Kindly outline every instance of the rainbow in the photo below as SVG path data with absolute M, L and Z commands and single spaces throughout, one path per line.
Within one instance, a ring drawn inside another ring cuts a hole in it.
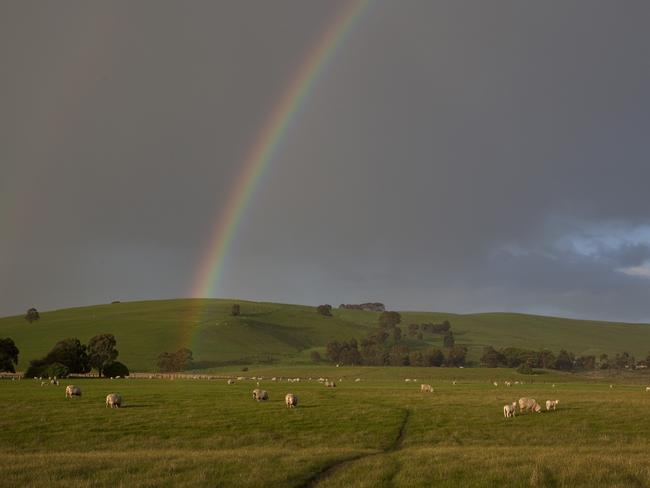
M 318 78 L 368 6 L 371 0 L 352 0 L 344 6 L 326 27 L 313 46 L 307 52 L 297 71 L 291 78 L 279 100 L 265 121 L 246 156 L 225 207 L 220 213 L 216 224 L 210 238 L 206 253 L 200 262 L 199 271 L 191 297 L 210 297 L 214 295 L 220 282 L 228 252 L 243 216 L 262 177 L 302 105 L 312 90 Z

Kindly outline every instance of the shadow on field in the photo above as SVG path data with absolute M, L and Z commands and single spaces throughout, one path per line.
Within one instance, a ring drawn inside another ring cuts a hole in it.
M 128 404 L 130 405 L 125 405 L 120 407 L 120 409 L 139 408 L 143 408 L 156 406 L 153 404 L 134 404 L 136 405 Z

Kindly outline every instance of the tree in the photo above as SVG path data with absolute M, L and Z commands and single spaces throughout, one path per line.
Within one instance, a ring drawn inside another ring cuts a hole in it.
M 30 323 L 37 321 L 40 319 L 40 315 L 36 308 L 30 308 L 26 313 L 25 317 L 24 318 Z
M 70 373 L 86 373 L 90 371 L 90 366 L 86 350 L 86 346 L 81 343 L 78 338 L 69 338 L 58 342 L 46 356 L 43 360 L 45 364 L 60 363 L 67 367 Z
M 419 324 L 409 324 L 408 329 L 408 333 L 409 337 L 414 337 L 418 335 L 420 328 Z
M 173 353 L 165 352 L 160 353 L 157 359 L 157 366 L 160 371 L 165 372 L 176 372 L 185 370 L 190 368 L 193 360 L 193 356 L 192 351 L 186 348 L 183 348 Z
M 556 360 L 554 364 L 554 369 L 566 371 L 572 371 L 574 364 L 574 355 L 566 350 L 562 349 L 559 353 Z
M 231 311 L 231 315 L 234 316 L 239 316 L 241 312 L 240 311 L 240 305 L 235 303 L 235 304 L 232 305 Z
M 424 366 L 435 367 L 441 367 L 445 360 L 443 352 L 439 348 L 432 348 L 424 353 Z
M 402 336 L 402 332 L 401 328 L 396 326 L 392 330 L 392 339 L 394 343 L 399 343 L 401 340 Z
M 551 368 L 554 363 L 556 359 L 554 354 L 550 351 L 545 349 L 538 352 L 538 366 L 545 369 Z
M 614 366 L 618 369 L 633 368 L 635 364 L 635 358 L 627 352 L 623 352 L 616 354 L 614 362 Z
M 495 368 L 504 363 L 505 362 L 503 356 L 495 349 L 491 346 L 486 346 L 483 350 L 483 354 L 480 361 L 484 366 L 491 368 Z
M 114 361 L 115 361 L 119 353 L 115 348 L 116 342 L 115 338 L 113 334 L 101 334 L 91 338 L 88 343 L 87 350 L 88 358 L 90 366 L 98 370 L 99 377 L 102 377 L 105 368 Z
M 18 361 L 19 350 L 16 346 L 14 342 L 11 338 L 4 338 L 0 340 L 0 372 L 8 372 L 15 373 L 15 365 L 17 365 Z
M 444 334 L 443 339 L 443 345 L 445 348 L 449 348 L 454 347 L 455 343 L 455 339 L 454 338 L 453 333 L 450 329 Z
M 599 357 L 599 368 L 602 369 L 609 369 L 610 365 L 609 358 L 607 353 L 602 353 Z
M 459 345 L 455 345 L 449 349 L 447 356 L 446 363 L 449 366 L 455 367 L 464 365 L 466 360 L 467 348 Z
M 332 311 L 332 306 L 328 304 L 323 304 L 325 305 L 319 305 L 317 308 L 317 313 L 324 316 L 332 316 L 331 309 Z
M 389 328 L 397 326 L 401 321 L 401 316 L 398 312 L 392 311 L 386 311 L 381 313 L 378 320 L 379 322 L 379 326 L 383 328 Z
M 317 363 L 321 362 L 322 358 L 320 353 L 317 351 L 312 351 L 310 354 L 311 361 Z

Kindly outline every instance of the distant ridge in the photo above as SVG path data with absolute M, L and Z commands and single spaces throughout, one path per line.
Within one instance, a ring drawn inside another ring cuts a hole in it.
M 41 312 L 39 321 L 30 324 L 21 316 L 0 318 L 0 337 L 12 337 L 20 350 L 18 367 L 23 370 L 30 360 L 44 355 L 58 340 L 75 336 L 84 342 L 97 333 L 112 333 L 116 336 L 119 359 L 135 371 L 150 371 L 154 369 L 157 355 L 164 351 L 174 351 L 181 347 L 191 347 L 195 358 L 202 367 L 250 363 L 258 361 L 291 362 L 310 362 L 310 352 L 316 350 L 323 354 L 325 344 L 332 340 L 361 339 L 377 327 L 378 314 L 360 308 L 362 304 L 332 310 L 331 318 L 316 313 L 316 307 L 229 299 L 178 299 L 153 301 L 124 302 Z M 407 332 L 409 324 L 450 322 L 457 343 L 468 346 L 470 359 L 478 360 L 484 346 L 558 350 L 566 349 L 579 354 L 611 354 L 626 351 L 641 359 L 650 353 L 650 325 L 571 319 L 514 313 L 457 314 L 438 312 L 401 312 L 403 333 Z M 432 335 L 421 340 L 409 337 L 407 341 L 410 348 L 441 346 L 441 335 Z M 235 317 L 231 315 L 233 302 L 240 305 L 242 315 Z

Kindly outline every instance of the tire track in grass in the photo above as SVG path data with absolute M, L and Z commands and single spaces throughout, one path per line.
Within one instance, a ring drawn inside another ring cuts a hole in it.
M 407 425 L 410 419 L 412 413 L 410 409 L 405 409 L 403 412 L 403 417 L 396 436 L 388 447 L 380 451 L 368 454 L 359 454 L 343 460 L 337 461 L 326 466 L 322 469 L 314 474 L 303 483 L 297 486 L 299 488 L 313 488 L 323 481 L 329 478 L 342 469 L 359 460 L 392 453 L 402 448 L 403 442 L 405 437 Z M 390 476 L 393 477 L 397 474 L 397 471 Z

